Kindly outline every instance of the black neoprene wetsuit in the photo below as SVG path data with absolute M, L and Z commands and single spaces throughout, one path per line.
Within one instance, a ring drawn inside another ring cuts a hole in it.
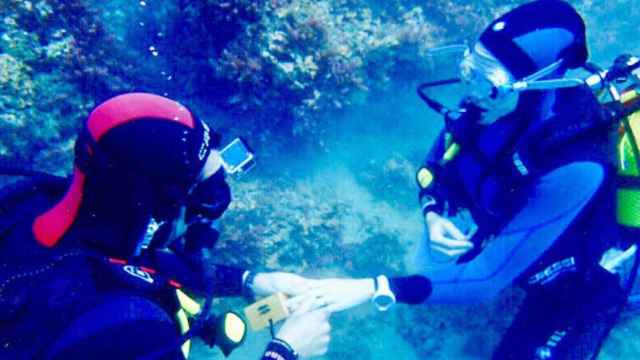
M 46 209 L 61 196 L 66 187 L 65 181 L 46 181 L 26 181 L 21 195 L 11 201 L 15 205 L 10 207 L 3 203 L 0 239 L 0 347 L 0 359 L 61 359 L 65 358 L 122 359 L 136 359 L 155 354 L 161 359 L 184 359 L 180 348 L 180 333 L 174 316 L 179 307 L 175 294 L 175 286 L 198 296 L 241 296 L 243 291 L 242 279 L 245 269 L 221 265 L 212 266 L 205 272 L 199 263 L 179 254 L 162 251 L 122 263 L 120 258 L 111 260 L 91 246 L 97 240 L 85 241 L 80 234 L 98 236 L 100 232 L 70 231 L 55 247 L 47 248 L 37 243 L 31 229 L 34 217 Z M 279 352 L 285 360 L 296 358 L 290 350 L 278 343 L 273 343 L 265 354 Z M 99 244 L 110 239 L 98 239 Z
M 608 332 L 608 321 L 604 320 L 623 299 L 618 277 L 598 266 L 598 260 L 605 249 L 617 243 L 619 237 L 615 219 L 613 168 L 608 147 L 610 134 L 608 125 L 601 122 L 595 102 L 589 92 L 582 89 L 569 89 L 546 94 L 554 101 L 546 114 L 539 117 L 549 122 L 538 122 L 534 119 L 525 127 L 516 131 L 516 141 L 495 139 L 513 130 L 514 124 L 531 114 L 539 114 L 525 107 L 488 127 L 477 127 L 469 139 L 462 139 L 461 150 L 455 159 L 443 165 L 441 159 L 446 150 L 445 136 L 441 136 L 427 157 L 425 166 L 435 169 L 435 185 L 420 194 L 434 199 L 437 205 L 429 208 L 446 216 L 454 214 L 459 207 L 469 209 L 480 228 L 475 239 L 475 251 L 455 263 L 443 264 L 434 263 L 429 250 L 429 240 L 426 234 L 418 255 L 418 266 L 430 281 L 432 292 L 426 303 L 468 303 L 491 299 L 506 287 L 514 283 L 523 286 L 528 295 L 511 327 L 502 340 L 493 357 L 499 359 L 545 358 L 547 352 L 557 358 L 587 358 L 594 352 L 600 339 Z M 529 171 L 528 175 L 518 177 L 514 160 L 516 152 Z M 397 288 L 397 294 L 414 293 L 416 288 L 406 287 Z M 499 146 L 510 142 L 508 146 L 498 151 Z

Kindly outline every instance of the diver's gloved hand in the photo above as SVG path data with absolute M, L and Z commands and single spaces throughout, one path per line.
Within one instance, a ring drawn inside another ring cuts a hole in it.
M 276 339 L 280 339 L 290 346 L 301 358 L 320 356 L 326 353 L 330 340 L 330 329 L 329 318 L 330 312 L 325 309 L 321 309 L 311 310 L 315 307 L 316 299 L 312 297 L 305 297 L 294 312 L 287 319 L 276 334 Z
M 448 260 L 453 261 L 473 248 L 473 243 L 450 221 L 434 212 L 428 212 L 425 217 L 425 221 L 429 232 L 430 244 L 431 250 L 436 252 L 448 258 Z
M 307 297 L 311 297 L 315 299 L 314 308 L 322 308 L 330 312 L 343 311 L 361 304 L 369 300 L 373 297 L 375 290 L 374 280 L 372 278 L 360 279 L 338 278 L 329 278 L 331 279 L 313 280 L 313 288 L 307 293 L 300 297 L 290 299 L 289 303 L 292 308 L 296 308 L 296 302 L 304 301 Z
M 311 289 L 313 280 L 307 279 L 301 276 L 295 274 L 283 272 L 271 272 L 267 273 L 257 273 L 251 285 L 251 289 L 256 296 L 265 296 L 280 292 L 290 296 L 297 296 L 303 294 Z

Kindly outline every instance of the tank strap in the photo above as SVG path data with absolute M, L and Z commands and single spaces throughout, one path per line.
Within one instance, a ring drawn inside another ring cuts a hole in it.
M 616 177 L 616 183 L 619 188 L 629 188 L 634 189 L 638 191 L 640 191 L 640 177 L 623 175 L 618 174 Z

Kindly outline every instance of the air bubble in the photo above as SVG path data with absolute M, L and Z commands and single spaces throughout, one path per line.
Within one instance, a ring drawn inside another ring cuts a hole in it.
M 153 56 L 158 56 L 159 54 L 158 50 L 154 47 L 156 46 L 149 46 L 148 50 L 152 53 Z

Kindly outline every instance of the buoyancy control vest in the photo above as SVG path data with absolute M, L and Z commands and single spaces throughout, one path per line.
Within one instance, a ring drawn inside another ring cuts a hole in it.
M 466 208 L 470 210 L 476 222 L 484 232 L 495 232 L 519 209 L 526 203 L 528 188 L 537 177 L 557 167 L 572 161 L 594 158 L 598 161 L 613 162 L 605 155 L 597 155 L 596 152 L 607 152 L 603 149 L 581 148 L 582 142 L 576 146 L 566 146 L 597 132 L 604 134 L 611 126 L 602 119 L 598 102 L 588 89 L 573 88 L 554 91 L 552 95 L 555 101 L 546 114 L 541 114 L 537 107 L 524 106 L 487 127 L 472 124 L 463 128 L 447 127 L 443 139 L 444 143 L 437 164 L 427 163 L 427 167 L 438 166 L 433 181 L 444 181 L 449 209 Z M 597 142 L 606 144 L 606 134 Z
M 91 312 L 93 307 L 102 306 L 103 300 L 114 294 L 122 293 L 157 304 L 172 318 L 173 324 L 159 324 L 158 326 L 174 328 L 177 334 L 187 334 L 191 329 L 189 318 L 197 315 L 202 307 L 181 290 L 182 285 L 174 279 L 166 278 L 151 268 L 130 263 L 126 260 L 106 257 L 91 251 L 72 239 L 66 239 L 52 248 L 43 247 L 34 238 L 31 227 L 34 218 L 63 195 L 68 185 L 68 179 L 39 173 L 35 176 L 7 185 L 0 189 L 0 325 L 1 358 L 24 358 L 43 357 L 56 342 L 57 337 L 69 324 L 69 320 Z M 179 350 L 184 358 L 188 357 L 191 342 L 186 337 Z M 140 318 L 141 322 L 156 320 Z

